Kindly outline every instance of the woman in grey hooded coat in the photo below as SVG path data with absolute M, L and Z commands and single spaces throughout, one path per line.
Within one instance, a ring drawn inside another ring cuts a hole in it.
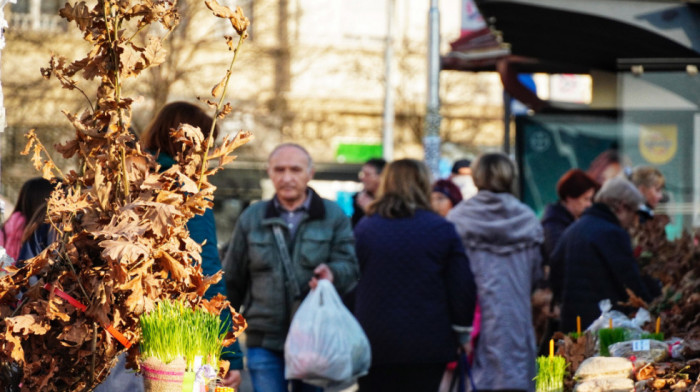
M 480 334 L 475 349 L 472 373 L 477 391 L 534 391 L 536 347 L 531 311 L 531 292 L 541 273 L 541 245 L 543 241 L 543 230 L 533 211 L 517 199 L 512 193 L 515 177 L 515 166 L 507 156 L 499 153 L 481 155 L 472 165 L 472 173 L 478 192 L 476 196 L 459 204 L 448 213 L 447 219 L 455 224 L 469 258 L 477 287 L 478 301 L 481 308 Z

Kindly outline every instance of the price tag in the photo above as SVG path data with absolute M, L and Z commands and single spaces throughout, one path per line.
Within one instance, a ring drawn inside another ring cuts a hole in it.
M 649 351 L 650 349 L 650 340 L 648 339 L 643 339 L 641 340 L 636 340 L 632 341 L 632 345 L 633 351 L 637 352 L 642 351 Z

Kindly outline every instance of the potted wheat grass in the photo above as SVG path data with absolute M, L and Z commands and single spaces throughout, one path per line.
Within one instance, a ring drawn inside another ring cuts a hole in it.
M 220 358 L 224 345 L 225 336 L 229 325 L 217 316 L 203 309 L 194 309 L 183 303 L 166 300 L 159 303 L 154 310 L 141 316 L 140 321 L 141 333 L 140 356 L 146 391 L 159 392 L 198 392 L 206 389 L 214 391 Z

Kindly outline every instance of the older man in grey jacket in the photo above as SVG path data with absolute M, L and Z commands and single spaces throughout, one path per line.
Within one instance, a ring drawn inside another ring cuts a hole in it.
M 292 143 L 279 145 L 269 156 L 267 172 L 277 192 L 272 199 L 250 205 L 239 218 L 228 250 L 223 260 L 229 300 L 235 308 L 241 307 L 248 324 L 246 339 L 248 363 L 254 390 L 264 392 L 286 392 L 288 387 L 284 375 L 284 344 L 291 319 L 298 304 L 319 279 L 330 279 L 342 295 L 358 280 L 358 268 L 350 221 L 337 204 L 322 198 L 307 186 L 314 173 L 311 157 L 303 147 Z M 315 391 L 314 387 L 297 382 L 292 385 L 292 391 Z

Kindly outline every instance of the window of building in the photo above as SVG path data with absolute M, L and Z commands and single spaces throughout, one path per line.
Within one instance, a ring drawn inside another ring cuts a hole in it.
M 66 31 L 68 25 L 66 21 L 59 16 L 59 10 L 66 4 L 59 0 L 28 0 L 26 1 L 20 1 L 11 5 L 11 12 L 9 18 L 9 25 L 10 29 L 40 31 Z

